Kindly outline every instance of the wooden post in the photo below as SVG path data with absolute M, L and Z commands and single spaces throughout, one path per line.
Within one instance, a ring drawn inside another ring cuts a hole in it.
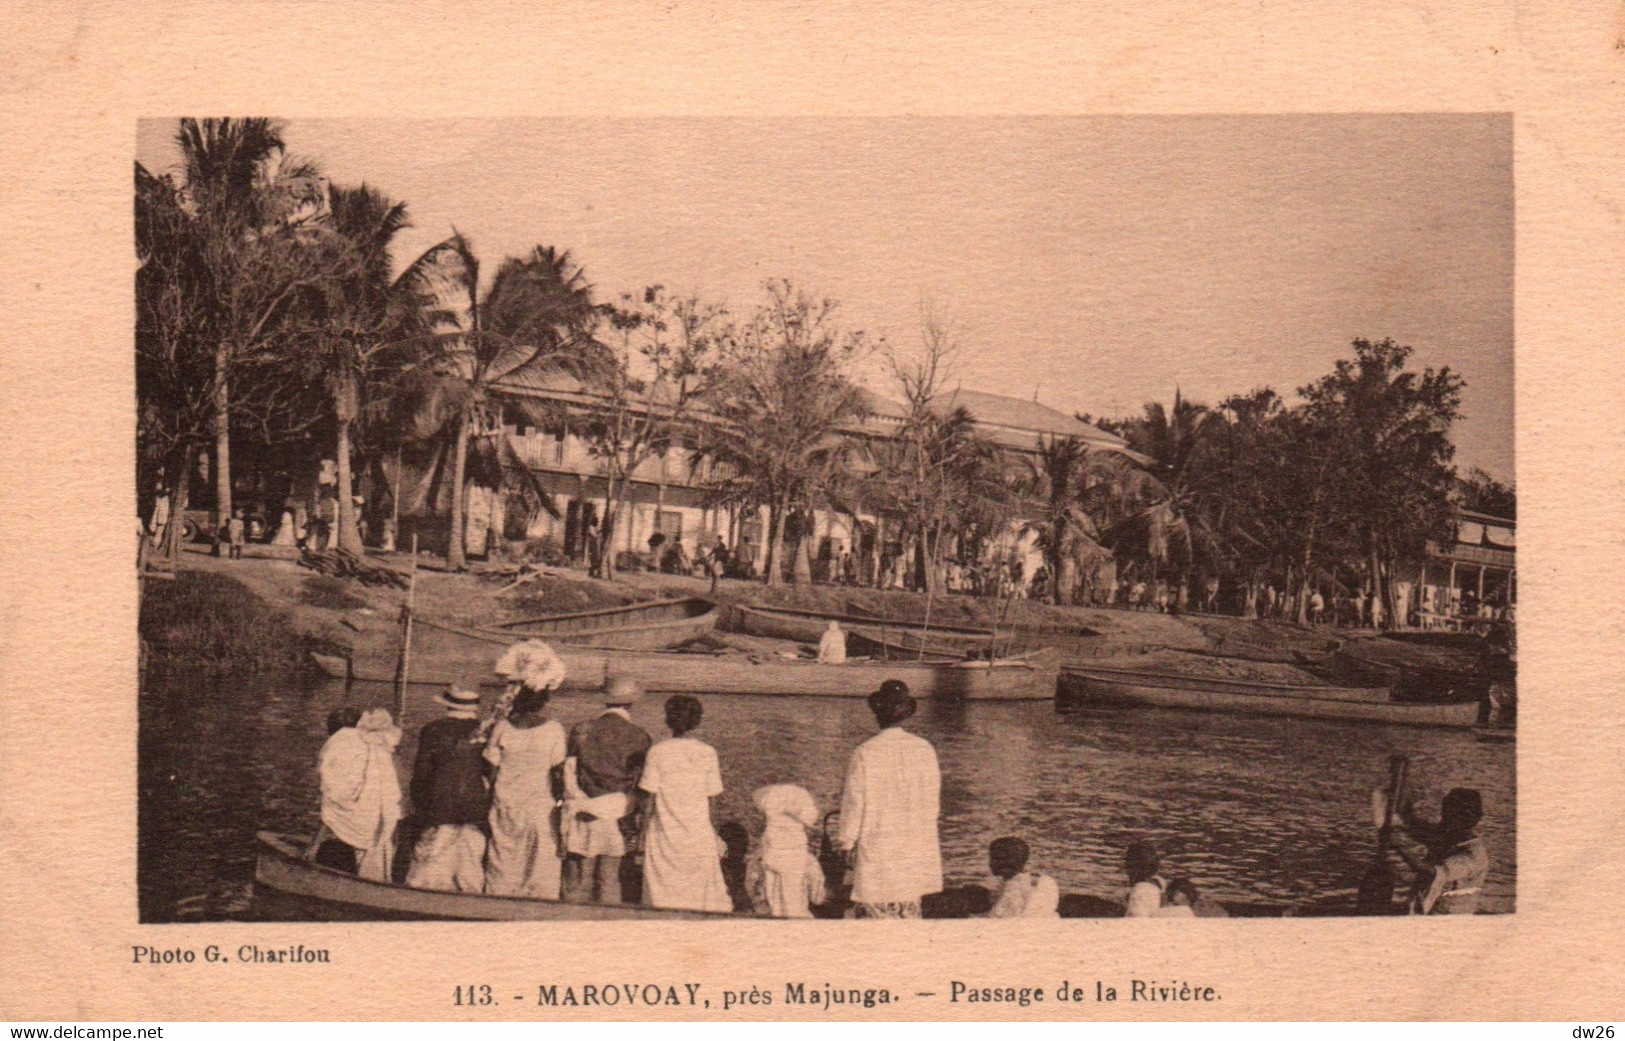
M 402 629 L 402 642 L 397 671 L 397 685 L 395 703 L 395 716 L 397 725 L 402 725 L 410 673 L 411 645 L 418 551 L 418 539 L 415 530 L 412 541 L 412 557 L 407 602 L 403 610 Z

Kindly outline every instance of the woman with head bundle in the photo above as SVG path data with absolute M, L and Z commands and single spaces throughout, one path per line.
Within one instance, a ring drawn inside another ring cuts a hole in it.
M 489 819 L 491 836 L 487 852 L 485 888 L 486 894 L 558 899 L 560 895 L 560 860 L 552 818 L 554 805 L 553 772 L 566 758 L 566 733 L 560 724 L 545 717 L 550 693 L 523 681 L 506 718 L 495 725 L 483 755 L 496 771 Z

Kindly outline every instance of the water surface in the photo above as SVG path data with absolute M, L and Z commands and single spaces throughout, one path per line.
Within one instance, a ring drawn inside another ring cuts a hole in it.
M 1166 850 L 1165 876 L 1185 875 L 1222 898 L 1297 902 L 1353 889 L 1371 860 L 1370 788 L 1384 783 L 1390 753 L 1410 755 L 1413 782 L 1433 806 L 1450 786 L 1477 787 L 1483 792 L 1492 865 L 1486 892 L 1511 896 L 1515 878 L 1515 745 L 1477 741 L 1471 732 L 1161 710 L 1101 709 L 1058 715 L 1049 703 L 924 703 L 910 728 L 936 745 L 944 776 L 941 835 L 949 880 L 972 881 L 985 874 L 986 843 L 1001 835 L 1020 835 L 1033 846 L 1035 866 L 1056 876 L 1066 891 L 1119 896 L 1122 848 L 1135 837 L 1153 837 Z M 149 922 L 255 917 L 252 884 L 255 829 L 310 833 L 317 819 L 316 759 L 328 710 L 348 702 L 341 683 L 306 689 L 275 676 L 224 683 L 171 674 L 151 676 L 141 697 L 139 884 L 141 918 Z M 714 696 L 702 696 L 707 717 L 698 735 L 718 748 L 727 792 L 716 803 L 717 821 L 737 820 L 758 831 L 748 794 L 758 785 L 790 781 L 807 787 L 827 810 L 836 806 L 846 758 L 875 728 L 862 699 Z M 403 780 L 409 772 L 415 731 L 439 712 L 426 689 L 414 689 L 400 762 Z M 567 694 L 554 700 L 551 713 L 567 727 L 599 710 L 587 695 Z M 665 736 L 659 697 L 650 697 L 633 709 L 634 718 L 656 737 Z M 389 691 L 357 684 L 348 703 L 388 701 Z

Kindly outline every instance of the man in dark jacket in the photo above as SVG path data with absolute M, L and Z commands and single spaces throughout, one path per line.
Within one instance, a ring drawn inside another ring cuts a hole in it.
M 447 708 L 445 717 L 426 724 L 420 733 L 410 790 L 416 824 L 420 830 L 406 881 L 412 887 L 459 892 L 482 893 L 484 885 L 485 826 L 491 806 L 482 743 L 477 737 L 479 697 L 475 683 L 453 683 L 437 700 Z
M 607 681 L 604 694 L 605 710 L 600 716 L 575 725 L 569 736 L 568 755 L 574 759 L 574 791 L 566 791 L 566 855 L 562 870 L 562 896 L 568 902 L 622 904 L 621 866 L 627 850 L 626 837 L 637 834 L 637 786 L 651 741 L 649 734 L 632 721 L 627 708 L 639 699 L 642 690 L 634 680 L 616 677 Z M 579 808 L 584 802 L 613 794 L 625 795 L 620 818 L 584 813 Z

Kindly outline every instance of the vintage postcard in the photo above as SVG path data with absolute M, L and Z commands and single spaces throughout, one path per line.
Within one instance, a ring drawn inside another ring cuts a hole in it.
M 1618 291 L 1618 18 L 1402 9 L 1319 16 L 1059 5 L 1034 11 L 617 5 L 609 10 L 472 7 L 473 35 L 385 4 L 323 7 L 321 40 L 226 7 L 23 14 L 21 32 L 43 48 L 13 66 L 5 168 L 20 195 L 7 333 L 4 785 L 7 1019 L 938 1020 L 1605 1019 L 1619 1005 L 1617 607 L 1620 554 Z M 354 34 L 402 17 L 393 59 Z M 646 54 L 609 42 L 655 30 Z

